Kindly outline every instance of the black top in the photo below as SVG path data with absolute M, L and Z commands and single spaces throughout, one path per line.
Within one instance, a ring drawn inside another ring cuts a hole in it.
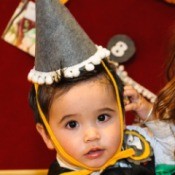
M 106 168 L 101 174 L 102 175 L 155 175 L 155 172 L 154 161 L 150 161 L 150 162 L 145 164 L 145 163 L 140 165 L 136 165 L 127 161 L 128 160 L 122 160 L 122 161 L 126 166 L 122 167 L 117 165 Z M 52 163 L 49 169 L 48 175 L 60 175 L 61 173 L 73 171 L 71 170 L 66 168 L 60 167 L 60 166 L 57 161 L 56 161 Z

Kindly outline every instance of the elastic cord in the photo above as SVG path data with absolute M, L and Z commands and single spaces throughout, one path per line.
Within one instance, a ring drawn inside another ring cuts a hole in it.
M 117 160 L 118 160 L 132 156 L 134 154 L 134 150 L 133 149 L 129 149 L 122 151 L 121 151 L 123 139 L 123 116 L 122 109 L 119 96 L 118 88 L 116 82 L 114 78 L 107 67 L 103 61 L 102 60 L 102 64 L 111 80 L 113 84 L 115 90 L 117 103 L 119 113 L 120 123 L 120 128 L 121 138 L 119 147 L 116 152 L 114 156 L 109 160 L 108 160 L 106 164 L 101 167 L 97 168 L 90 168 L 76 160 L 64 151 L 64 150 L 57 140 L 54 134 L 51 129 L 49 124 L 40 106 L 38 99 L 38 84 L 35 84 L 36 98 L 37 106 L 41 117 L 46 128 L 53 143 L 55 147 L 55 148 L 60 156 L 69 163 L 76 166 L 83 168 L 82 170 L 73 172 L 63 173 L 64 174 L 84 175 L 86 175 L 92 173 L 90 172 L 97 171 L 101 171 L 105 169 L 107 167 L 114 164 Z

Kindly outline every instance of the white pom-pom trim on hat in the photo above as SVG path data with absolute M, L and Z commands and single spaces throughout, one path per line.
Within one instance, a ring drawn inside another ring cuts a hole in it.
M 69 67 L 65 68 L 62 70 L 64 75 L 64 77 L 68 78 L 72 78 L 77 77 L 80 75 L 80 69 L 84 67 L 87 71 L 91 71 L 95 69 L 95 65 L 99 65 L 101 62 L 101 60 L 107 57 L 109 57 L 110 53 L 110 51 L 105 48 L 104 48 L 101 46 L 97 46 L 97 51 L 94 55 L 90 57 L 86 60 L 76 65 Z M 35 70 L 35 66 L 29 73 L 28 76 L 28 80 L 32 82 L 32 83 L 36 83 L 41 85 L 44 84 L 50 85 L 51 84 L 54 82 L 58 82 L 60 78 L 61 74 L 61 70 L 60 69 L 56 71 L 48 72 L 42 72 Z

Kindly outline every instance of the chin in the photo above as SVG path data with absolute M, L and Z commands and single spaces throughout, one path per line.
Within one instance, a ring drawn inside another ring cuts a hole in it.
M 97 169 L 103 166 L 103 164 L 104 166 L 107 161 L 103 161 L 95 160 L 92 162 L 86 163 L 86 167 L 87 166 L 90 168 L 97 168 Z

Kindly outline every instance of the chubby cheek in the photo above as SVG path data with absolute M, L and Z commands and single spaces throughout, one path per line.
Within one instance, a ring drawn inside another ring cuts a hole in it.
M 77 157 L 77 154 L 75 153 L 80 152 L 81 152 L 81 150 L 83 147 L 82 141 L 81 137 L 82 139 L 81 135 L 73 134 L 70 132 L 61 132 L 60 130 L 59 135 L 58 134 L 56 135 L 57 139 L 62 147 L 63 147 L 67 154 L 68 153 L 70 156 Z
M 109 130 L 104 133 L 105 137 L 103 141 L 104 143 L 104 140 L 106 144 L 109 144 L 107 145 L 110 151 L 114 153 L 117 151 L 121 141 L 121 135 L 120 126 L 117 125 L 113 127 L 109 129 Z

